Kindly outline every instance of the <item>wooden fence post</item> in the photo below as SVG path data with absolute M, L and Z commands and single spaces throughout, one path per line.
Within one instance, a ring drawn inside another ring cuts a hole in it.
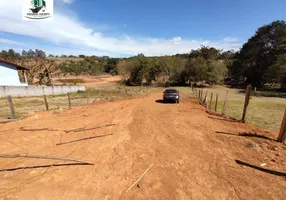
M 47 112 L 49 110 L 48 103 L 46 95 L 44 95 L 44 99 L 46 110 Z
M 89 97 L 90 99 L 89 95 L 90 96 L 88 91 L 87 96 L 87 104 L 89 104 Z
M 201 90 L 201 95 L 200 102 L 204 101 L 203 100 L 203 90 Z
M 280 132 L 278 138 L 278 142 L 280 142 L 284 143 L 286 139 L 286 110 L 285 108 L 284 115 L 281 125 Z
M 16 117 L 14 107 L 12 100 L 12 99 L 11 95 L 8 95 L 8 100 L 11 113 L 12 118 L 15 119 L 16 119 Z
M 208 92 L 207 90 L 204 98 L 203 103 L 203 104 L 207 104 L 207 96 Z
M 67 93 L 68 97 L 68 100 L 69 108 L 71 108 L 71 100 L 70 93 Z
M 209 105 L 209 109 L 211 110 L 212 101 L 213 97 L 213 93 L 211 93 L 211 95 Z
M 215 112 L 217 112 L 217 108 L 218 100 L 218 94 L 217 92 L 216 97 L 215 108 Z
M 245 100 L 244 105 L 242 118 L 242 122 L 245 123 L 245 121 L 247 109 L 249 102 L 251 92 L 252 86 L 249 84 L 246 89 Z
M 226 113 L 227 101 L 228 95 L 228 91 L 230 90 L 227 89 L 224 103 L 222 113 L 222 115 L 225 115 Z
M 125 88 L 125 92 L 127 96 L 127 88 Z

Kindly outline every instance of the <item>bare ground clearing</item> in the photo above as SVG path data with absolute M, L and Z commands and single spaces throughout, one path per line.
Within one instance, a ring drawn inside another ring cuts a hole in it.
M 243 199 L 285 199 L 286 183 L 285 179 L 286 167 L 286 146 L 272 141 L 274 134 L 262 130 L 250 125 L 227 121 L 207 114 L 204 108 L 193 99 L 183 98 L 180 104 L 164 104 L 154 102 L 162 97 L 160 92 L 141 97 L 129 99 L 118 99 L 111 102 L 99 102 L 95 104 L 82 106 L 68 110 L 37 113 L 23 120 L 0 125 L 0 154 L 17 153 L 24 153 L 74 158 L 90 161 L 95 165 L 75 165 L 68 162 L 25 158 L 11 159 L 0 158 L 0 199 L 110 199 Z M 67 133 L 63 130 L 81 128 L 90 128 L 106 124 L 115 124 L 117 125 L 100 129 Z M 59 143 L 102 134 L 113 134 L 113 135 L 61 145 L 55 145 Z M 153 164 L 153 166 L 138 183 L 127 192 L 126 191 L 147 168 Z M 270 139 L 247 136 L 236 136 L 240 133 L 246 133 L 264 135 Z M 54 130 L 30 131 L 21 131 L 21 127 L 33 129 L 43 129 L 48 128 Z M 262 168 L 261 163 L 267 164 Z

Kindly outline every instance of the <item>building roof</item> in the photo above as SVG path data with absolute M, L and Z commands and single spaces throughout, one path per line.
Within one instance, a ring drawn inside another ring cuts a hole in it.
M 29 70 L 29 68 L 15 64 L 1 59 L 0 58 L 0 62 L 10 65 L 11 65 L 17 68 L 17 70 Z

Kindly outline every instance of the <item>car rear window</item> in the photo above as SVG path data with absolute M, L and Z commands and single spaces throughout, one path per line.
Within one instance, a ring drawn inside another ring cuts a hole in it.
M 166 92 L 164 93 L 176 93 L 178 91 L 174 89 L 169 89 L 164 91 Z

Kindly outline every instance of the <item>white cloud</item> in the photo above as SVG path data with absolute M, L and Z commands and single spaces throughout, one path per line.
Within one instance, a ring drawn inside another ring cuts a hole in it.
M 61 0 L 65 3 L 70 4 L 74 2 L 76 0 Z
M 173 37 L 171 41 L 176 45 L 177 45 L 181 44 L 182 38 L 180 37 Z
M 11 40 L 4 38 L 0 38 L 0 43 L 5 44 L 16 45 L 20 45 L 18 46 L 22 45 L 26 45 L 23 43 L 19 42 L 12 40 Z
M 223 41 L 226 42 L 237 42 L 240 40 L 238 38 L 234 37 L 227 37 L 223 38 Z
M 126 35 L 119 35 L 115 37 L 106 36 L 102 33 L 88 27 L 84 25 L 74 17 L 65 15 L 59 12 L 55 12 L 54 19 L 45 21 L 22 21 L 22 15 L 21 0 L 16 0 L 15 4 L 12 7 L 8 1 L 0 1 L 0 16 L 1 22 L 0 31 L 16 34 L 30 36 L 47 40 L 56 44 L 68 45 L 70 49 L 77 49 L 86 50 L 86 54 L 91 54 L 94 52 L 104 52 L 108 55 L 113 55 L 113 56 L 125 54 L 132 55 L 142 53 L 148 56 L 159 55 L 169 55 L 179 53 L 186 53 L 198 48 L 202 45 L 210 46 L 226 50 L 233 49 L 238 49 L 241 45 L 237 40 L 233 40 L 229 37 L 217 41 L 195 40 L 187 40 L 177 36 L 170 39 L 162 38 L 156 38 L 134 37 Z M 41 49 L 45 50 L 45 46 Z M 58 52 L 55 48 L 54 52 Z M 63 52 L 59 54 L 66 54 Z

